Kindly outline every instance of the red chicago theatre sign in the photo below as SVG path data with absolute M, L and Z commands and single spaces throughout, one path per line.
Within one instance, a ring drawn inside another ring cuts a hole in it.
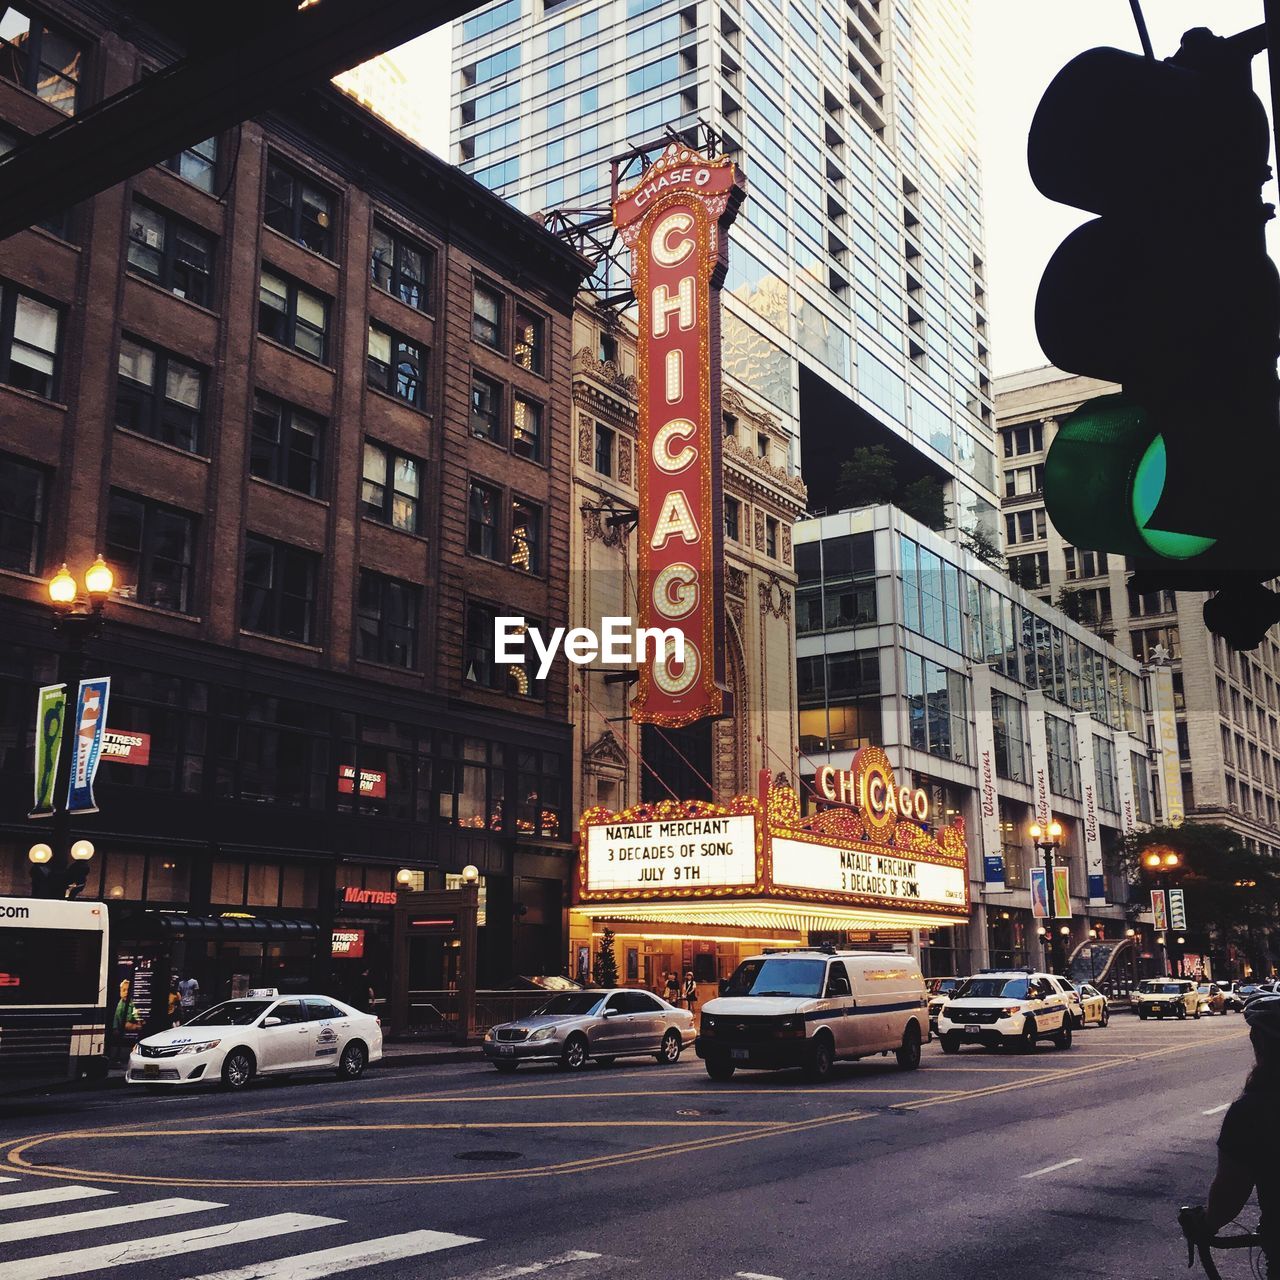
M 745 194 L 745 179 L 731 161 L 714 161 L 673 142 L 636 185 L 614 202 L 614 222 L 632 254 L 632 276 L 639 312 L 639 627 L 683 633 L 684 661 L 678 661 L 673 638 L 650 648 L 642 665 L 632 710 L 635 721 L 673 727 L 729 713 L 725 689 L 723 482 L 721 458 L 720 290 L 727 267 L 727 231 Z

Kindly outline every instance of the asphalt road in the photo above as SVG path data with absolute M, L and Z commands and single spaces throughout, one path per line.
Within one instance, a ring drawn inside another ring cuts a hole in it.
M 675 1068 L 644 1060 L 570 1074 L 539 1067 L 502 1077 L 483 1064 L 377 1069 L 351 1085 L 325 1079 L 264 1083 L 234 1097 L 214 1091 L 160 1096 L 120 1089 L 0 1103 L 0 1280 L 96 1274 L 107 1280 L 313 1280 L 335 1274 L 370 1280 L 633 1280 L 827 1280 L 1102 1276 L 1151 1279 L 1186 1274 L 1174 1217 L 1178 1202 L 1204 1199 L 1221 1112 L 1238 1091 L 1251 1057 L 1241 1018 L 1232 1016 L 1161 1024 L 1121 1017 L 1076 1036 L 1074 1049 L 1012 1056 L 969 1049 L 952 1058 L 930 1044 L 919 1072 L 900 1073 L 890 1057 L 841 1066 L 830 1084 L 814 1086 L 794 1074 L 741 1073 L 727 1084 L 713 1084 L 691 1053 Z M 1249 1275 L 1247 1257 L 1224 1260 L 1223 1276 Z

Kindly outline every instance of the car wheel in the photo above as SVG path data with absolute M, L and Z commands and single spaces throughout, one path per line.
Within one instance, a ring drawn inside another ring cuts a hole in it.
M 814 1081 L 823 1082 L 830 1078 L 834 1059 L 833 1043 L 827 1034 L 819 1034 L 815 1039 L 805 1069 L 806 1078 Z
M 254 1056 L 247 1048 L 236 1048 L 224 1060 L 221 1072 L 221 1079 L 224 1087 L 233 1091 L 239 1090 L 247 1086 L 253 1079 L 256 1071 L 256 1064 Z
M 1099 1025 L 1104 1028 L 1109 1025 L 1109 1009 L 1104 1007 L 1101 1016 Z
M 367 1051 L 363 1043 L 359 1041 L 351 1041 L 344 1048 L 340 1057 L 336 1073 L 339 1079 L 353 1080 L 359 1078 L 364 1072 L 368 1059 Z
M 709 1058 L 705 1063 L 706 1072 L 712 1080 L 720 1082 L 730 1081 L 735 1072 L 735 1066 L 726 1060 Z
M 1187 1015 L 1186 1008 L 1184 1003 L 1178 1003 L 1176 1017 L 1180 1020 L 1185 1020 Z M 1197 1011 L 1197 1017 L 1198 1015 L 1198 1009 Z
M 682 1050 L 682 1042 L 679 1033 L 674 1030 L 668 1030 L 662 1040 L 659 1051 L 656 1056 L 659 1063 L 663 1065 L 673 1065 L 678 1063 Z
M 514 1061 L 494 1061 L 492 1064 L 499 1073 L 506 1074 L 513 1074 L 517 1069 L 518 1063 Z
M 1148 1013 L 1144 1011 L 1139 1011 L 1138 1018 L 1139 1016 L 1139 1020 L 1145 1021 L 1148 1017 Z
M 616 1057 L 612 1056 L 597 1056 L 595 1060 L 601 1068 L 607 1068 L 612 1067 L 616 1061 Z
M 1198 1004 L 1193 1015 L 1194 1019 L 1198 1020 L 1201 1017 L 1202 1011 L 1201 1007 Z
M 1073 1040 L 1073 1032 L 1070 1020 L 1064 1019 L 1063 1027 L 1060 1032 L 1055 1035 L 1054 1040 L 1055 1048 L 1061 1050 L 1070 1050 Z
M 1018 1043 L 1021 1051 L 1027 1053 L 1031 1053 L 1035 1051 L 1037 1039 L 1035 1025 L 1032 1019 L 1025 1018 L 1023 1031 Z
M 575 1034 L 570 1036 L 563 1050 L 559 1063 L 562 1069 L 569 1070 L 580 1070 L 585 1066 L 588 1056 L 587 1042 L 581 1034 Z
M 919 1067 L 921 1059 L 921 1037 L 917 1023 L 913 1020 L 909 1022 L 904 1032 L 902 1043 L 895 1054 L 898 1067 L 903 1070 L 913 1070 Z
M 940 1042 L 941 1048 L 944 1054 L 957 1054 L 960 1049 L 960 1036 L 953 1034 L 948 1034 L 940 1036 Z

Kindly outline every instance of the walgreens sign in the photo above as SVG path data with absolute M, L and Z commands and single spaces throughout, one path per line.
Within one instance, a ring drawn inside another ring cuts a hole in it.
M 632 254 L 632 276 L 639 309 L 639 626 L 646 628 L 679 628 L 684 635 L 683 658 L 670 640 L 643 662 L 632 712 L 636 721 L 674 727 L 726 713 L 723 565 L 723 480 L 721 458 L 720 289 L 727 267 L 727 231 L 745 194 L 745 179 L 730 161 L 712 161 L 674 142 L 614 206 L 614 222 Z

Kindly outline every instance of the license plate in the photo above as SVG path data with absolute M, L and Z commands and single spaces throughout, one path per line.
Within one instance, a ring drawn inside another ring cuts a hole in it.
M 160 1068 L 158 1064 L 150 1063 L 143 1066 L 143 1074 L 149 1076 L 159 1076 Z
M 980 1033 L 980 1027 L 976 1025 L 968 1025 L 965 1029 L 967 1034 L 976 1035 Z
M 514 1055 L 515 1050 L 513 1045 L 498 1044 L 498 1050 L 501 1055 Z
M 731 1050 L 731 1059 L 738 1060 L 744 1061 L 749 1060 L 749 1050 L 738 1048 Z

